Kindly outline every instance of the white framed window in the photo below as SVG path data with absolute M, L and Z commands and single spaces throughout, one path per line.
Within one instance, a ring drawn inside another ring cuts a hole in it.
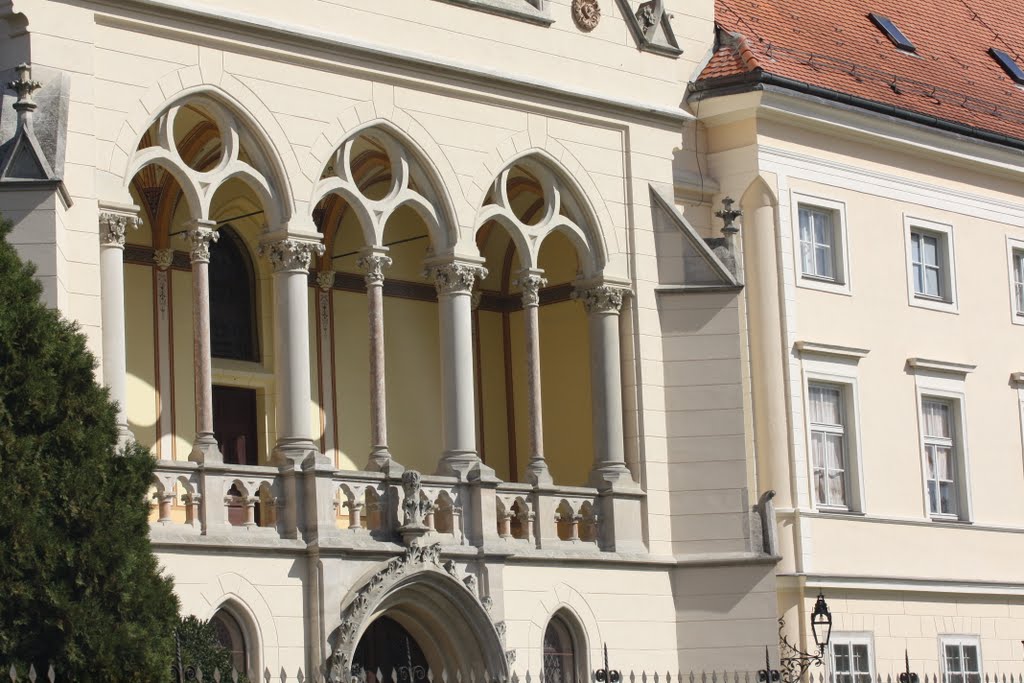
M 874 668 L 872 640 L 870 633 L 837 633 L 832 635 L 829 647 L 830 651 L 829 668 L 831 683 L 873 683 Z
M 1024 240 L 1007 237 L 1007 245 L 1009 290 L 1011 313 L 1011 322 L 1020 325 L 1024 325 Z
M 905 216 L 909 304 L 915 306 L 950 312 L 957 312 L 956 284 L 952 226 Z
M 858 362 L 868 354 L 869 350 L 803 341 L 797 341 L 795 346 L 800 355 L 804 379 L 804 409 L 806 418 L 805 433 L 797 436 L 806 443 L 807 471 L 810 481 L 811 494 L 816 509 L 828 512 L 863 512 L 863 484 L 859 457 Z
M 957 462 L 957 453 L 953 420 L 953 407 L 950 401 L 931 398 L 923 398 L 921 406 L 924 454 L 926 465 L 926 475 L 929 511 L 934 516 L 950 516 L 959 517 Z
M 808 399 L 810 430 L 810 448 L 812 456 L 813 482 L 817 504 L 822 507 L 848 508 L 848 486 L 846 434 L 846 414 L 842 385 L 808 382 Z
M 798 193 L 792 194 L 795 255 L 798 286 L 837 293 L 850 294 L 850 288 L 845 221 L 845 203 Z
M 972 365 L 914 357 L 907 360 L 909 368 L 914 375 L 917 387 L 917 404 L 923 479 L 924 515 L 934 520 L 971 521 L 971 504 L 968 463 L 966 405 L 966 376 L 976 368 Z
M 982 677 L 982 668 L 980 652 L 980 639 L 976 636 L 967 636 L 954 635 L 940 637 L 941 660 L 944 683 L 981 683 Z
M 510 18 L 546 26 L 552 24 L 553 20 L 544 0 L 441 0 L 439 1 L 509 17 Z

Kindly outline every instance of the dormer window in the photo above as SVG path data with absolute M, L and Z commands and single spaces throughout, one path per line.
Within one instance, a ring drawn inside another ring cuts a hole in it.
M 871 21 L 900 49 L 909 52 L 916 52 L 916 47 L 896 25 L 892 20 L 885 16 L 877 13 L 872 12 L 868 15 Z
M 1000 65 L 1011 79 L 1018 84 L 1024 85 L 1024 69 L 1007 53 L 996 48 L 990 48 L 988 52 Z

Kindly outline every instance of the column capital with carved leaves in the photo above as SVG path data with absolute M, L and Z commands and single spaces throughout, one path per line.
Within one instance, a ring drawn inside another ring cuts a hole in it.
M 322 242 L 303 238 L 287 237 L 271 241 L 261 242 L 258 251 L 259 255 L 267 259 L 274 273 L 288 272 L 305 273 L 309 271 L 313 258 L 323 255 L 325 248 Z

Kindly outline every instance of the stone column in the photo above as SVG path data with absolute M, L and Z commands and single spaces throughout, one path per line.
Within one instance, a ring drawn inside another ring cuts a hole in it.
M 426 275 L 434 279 L 438 294 L 439 304 L 444 453 L 438 465 L 438 473 L 468 478 L 488 478 L 494 471 L 482 465 L 476 450 L 475 386 L 472 324 L 472 290 L 476 280 L 486 278 L 487 270 L 477 263 L 451 261 L 430 266 Z
M 141 221 L 133 211 L 110 211 L 99 213 L 100 247 L 101 311 L 102 330 L 103 380 L 110 390 L 110 397 L 118 404 L 117 415 L 118 443 L 122 446 L 135 438 L 129 429 L 126 411 L 126 350 L 123 255 L 127 228 L 137 228 Z
M 623 301 L 624 289 L 601 285 L 577 293 L 584 305 L 588 316 L 590 331 L 591 380 L 594 463 L 589 482 L 600 489 L 624 489 L 635 490 L 637 486 L 625 462 L 619 323 L 619 315 Z
M 392 459 L 387 443 L 387 417 L 383 293 L 384 270 L 392 265 L 392 259 L 386 255 L 388 250 L 384 247 L 373 247 L 362 250 L 358 266 L 365 271 L 365 280 L 367 291 L 369 338 L 371 450 L 365 470 L 387 472 L 391 477 L 401 474 L 404 468 Z
M 156 375 L 160 408 L 157 426 L 157 451 L 159 459 L 174 460 L 174 412 L 172 384 L 172 374 L 170 346 L 172 333 L 172 323 L 171 306 L 172 301 L 170 268 L 174 259 L 174 250 L 170 248 L 155 249 L 153 259 L 156 266 L 155 280 L 157 304 L 157 331 L 156 338 L 157 360 L 157 371 Z
M 333 464 L 337 446 L 336 429 L 334 383 L 335 373 L 334 362 L 333 307 L 332 292 L 336 274 L 334 270 L 324 270 L 317 273 L 317 301 L 320 375 L 319 379 L 322 390 L 323 429 L 324 433 L 323 448 L 325 457 Z
M 185 235 L 189 243 L 192 268 L 193 360 L 194 365 L 195 419 L 196 434 L 189 460 L 202 463 L 222 463 L 223 459 L 214 435 L 212 396 L 212 372 L 209 301 L 209 265 L 211 245 L 219 239 L 215 222 L 201 219 L 189 222 Z
M 533 484 L 550 485 L 552 480 L 543 452 L 543 429 L 539 326 L 539 290 L 548 284 L 540 270 L 524 270 L 515 282 L 522 290 L 524 325 L 526 344 L 528 415 L 530 458 L 526 472 L 527 481 Z
M 312 455 L 314 460 L 320 454 L 311 437 L 311 395 L 310 372 L 308 296 L 308 271 L 312 257 L 323 253 L 325 247 L 319 241 L 285 238 L 263 243 L 259 247 L 259 254 L 269 260 L 273 273 L 274 311 L 275 382 L 277 444 L 273 451 L 273 459 L 278 464 L 289 464 L 297 466 Z

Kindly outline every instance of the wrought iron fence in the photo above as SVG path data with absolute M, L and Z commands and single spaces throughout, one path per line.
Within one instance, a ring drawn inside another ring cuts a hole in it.
M 495 676 L 480 670 L 464 672 L 443 670 L 438 675 L 429 669 L 400 667 L 386 673 L 380 670 L 355 674 L 339 679 L 330 675 L 327 670 L 308 675 L 301 668 L 291 671 L 283 669 L 276 672 L 265 669 L 261 676 L 249 676 L 250 681 L 262 683 L 594 683 L 597 679 L 592 675 L 586 680 L 549 676 L 541 672 L 514 672 L 506 676 Z M 623 683 L 758 683 L 758 671 L 719 671 L 655 672 L 624 670 L 621 674 Z M 1024 673 L 971 674 L 958 672 L 945 674 L 935 673 L 918 675 L 918 683 L 1024 683 Z M 805 683 L 900 683 L 900 673 L 878 674 L 834 675 L 824 671 L 807 672 L 801 680 Z M 6 671 L 8 679 L 13 683 L 74 683 L 73 678 L 63 677 L 51 666 L 42 674 L 33 667 L 19 669 L 12 665 Z M 241 674 L 234 670 L 205 672 L 200 669 L 187 671 L 183 679 L 200 683 L 227 683 L 240 681 Z

